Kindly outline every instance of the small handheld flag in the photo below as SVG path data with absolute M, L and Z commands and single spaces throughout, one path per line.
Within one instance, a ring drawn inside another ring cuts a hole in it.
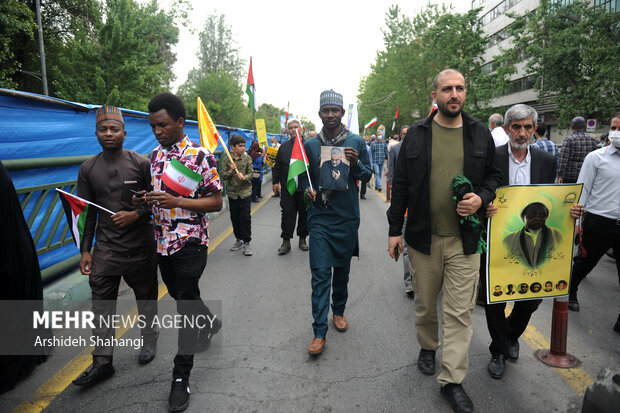
M 292 151 L 289 166 L 287 181 L 287 190 L 293 197 L 298 185 L 298 176 L 305 171 L 307 175 L 311 190 L 313 190 L 308 170 L 308 165 L 309 165 L 303 145 L 301 142 L 301 137 L 298 130 L 296 130 L 296 137 Z
M 183 196 L 189 196 L 198 186 L 202 179 L 202 175 L 190 169 L 174 158 L 173 158 L 166 168 L 162 177 L 162 181 L 166 184 L 166 186 Z
M 84 199 L 76 196 L 60 189 L 56 188 L 59 193 L 60 199 L 66 216 L 67 222 L 71 231 L 76 247 L 80 248 L 83 237 L 84 230 L 89 204 L 113 215 L 114 212 L 100 206 Z

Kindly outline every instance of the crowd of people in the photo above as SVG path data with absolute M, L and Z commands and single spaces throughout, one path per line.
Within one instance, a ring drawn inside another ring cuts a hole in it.
M 276 254 L 289 254 L 295 227 L 300 251 L 309 251 L 313 337 L 306 351 L 316 357 L 325 350 L 330 306 L 333 324 L 338 332 L 346 332 L 349 322 L 345 316 L 351 258 L 359 255 L 360 199 L 365 199 L 367 184 L 375 175 L 374 189 L 382 191 L 383 168 L 387 160 L 387 182 L 393 193 L 388 213 L 388 254 L 393 258 L 403 253 L 405 291 L 414 299 L 415 326 L 420 349 L 416 367 L 425 375 L 435 375 L 437 349 L 442 348 L 440 391 L 455 412 L 472 412 L 474 407 L 462 384 L 467 374 L 469 345 L 473 332 L 472 314 L 479 284 L 485 280 L 480 244 L 482 228 L 464 225 L 462 217 L 477 216 L 481 222 L 497 213 L 495 190 L 501 186 L 579 182 L 584 185 L 582 199 L 569 210 L 570 217 L 577 219 L 582 248 L 575 259 L 569 293 L 570 309 L 578 312 L 577 287 L 608 249 L 620 250 L 620 113 L 612 119 L 608 145 L 601 148 L 584 130 L 585 120 L 577 116 L 560 151 L 546 136 L 535 109 L 522 103 L 490 117 L 488 126 L 463 111 L 468 89 L 462 74 L 449 68 L 436 75 L 431 96 L 437 107 L 427 118 L 401 129 L 389 143 L 381 135 L 362 138 L 345 127 L 343 97 L 333 90 L 322 91 L 319 101 L 320 132 L 304 141 L 299 138 L 302 124 L 293 118 L 286 124 L 289 138 L 279 146 L 273 169 L 273 192 L 280 195 L 282 243 Z M 227 181 L 227 194 L 235 241 L 230 249 L 251 257 L 251 203 L 261 197 L 263 154 L 256 142 L 246 154 L 246 140 L 235 133 L 228 138 L 232 156 L 223 158 L 218 171 L 214 155 L 187 138 L 183 130 L 187 113 L 181 100 L 171 93 L 160 93 L 149 102 L 149 121 L 158 144 L 147 159 L 122 146 L 127 135 L 121 110 L 108 105 L 97 109 L 95 130 L 102 152 L 85 162 L 79 170 L 77 195 L 117 212 L 111 216 L 94 209 L 89 210 L 81 243 L 80 271 L 89 277 L 94 311 L 103 314 L 114 309 L 95 306 L 96 301 L 116 300 L 122 277 L 133 290 L 139 303 L 139 312 L 149 318 L 157 312 L 157 266 L 180 315 L 206 315 L 212 322 L 206 328 L 179 329 L 179 348 L 174 360 L 168 410 L 181 411 L 189 407 L 189 381 L 195 353 L 208 349 L 211 339 L 222 327 L 222 322 L 203 302 L 198 284 L 206 267 L 209 238 L 209 212 L 222 210 L 222 183 Z M 507 317 L 504 303 L 484 305 L 491 343 L 488 370 L 491 378 L 502 378 L 507 360 L 519 357 L 519 338 L 542 300 L 517 301 Z M 114 375 L 112 347 L 98 347 L 93 352 L 92 365 L 73 382 L 77 386 L 93 385 Z M 138 363 L 147 364 L 156 356 L 158 330 L 145 328 Z M 522 213 L 529 223 L 523 230 L 525 239 L 541 227 L 535 219 L 546 219 L 548 211 L 532 202 Z M 453 178 L 463 175 L 472 188 L 453 202 Z M 300 159 L 307 160 L 307 171 L 291 178 L 290 171 Z M 174 176 L 198 176 L 194 185 L 177 186 Z M 92 333 L 105 338 L 114 334 L 114 330 L 98 328 Z M 438 321 L 438 306 L 442 312 L 442 326 Z M 620 332 L 620 314 L 615 329 Z

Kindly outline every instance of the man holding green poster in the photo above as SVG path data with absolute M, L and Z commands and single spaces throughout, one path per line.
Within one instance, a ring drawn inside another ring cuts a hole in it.
M 556 174 L 556 160 L 554 156 L 536 148 L 529 147 L 529 143 L 537 124 L 538 114 L 531 106 L 519 104 L 509 108 L 504 117 L 509 136 L 509 143 L 497 147 L 495 160 L 497 168 L 502 172 L 501 186 L 512 185 L 549 184 L 554 183 Z M 551 208 L 542 198 L 530 200 L 520 212 L 521 219 L 524 223 L 523 228 L 506 236 L 502 245 L 512 262 L 517 262 L 528 268 L 537 268 L 546 258 L 547 252 L 560 242 L 561 234 L 559 230 L 545 226 Z M 506 317 L 505 312 L 506 302 L 487 304 L 485 308 L 487 324 L 492 341 L 489 347 L 492 357 L 488 365 L 488 371 L 491 377 L 498 379 L 503 377 L 507 358 L 515 360 L 519 357 L 519 338 L 525 330 L 532 314 L 539 307 L 542 299 L 516 301 L 510 315 Z M 487 217 L 492 217 L 499 209 L 491 204 L 487 208 Z M 523 295 L 527 292 L 528 284 L 522 283 L 518 292 Z

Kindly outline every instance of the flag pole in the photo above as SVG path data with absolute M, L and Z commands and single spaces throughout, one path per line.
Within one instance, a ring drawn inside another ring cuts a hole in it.
M 296 129 L 296 134 L 298 141 L 299 144 L 302 149 L 302 155 L 304 158 L 304 163 L 308 180 L 310 186 L 310 190 L 314 192 L 314 191 L 309 173 L 308 166 L 308 162 L 306 154 L 304 148 L 303 150 L 303 145 L 301 139 L 298 129 Z
M 223 148 L 231 163 L 235 163 L 234 162 L 230 153 L 223 139 L 219 133 L 218 131 L 217 134 L 218 139 L 222 145 Z M 239 173 L 238 169 L 236 167 L 234 172 Z

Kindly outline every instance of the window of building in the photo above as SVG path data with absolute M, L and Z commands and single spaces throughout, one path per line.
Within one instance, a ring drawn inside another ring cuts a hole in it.
M 486 25 L 488 24 L 500 16 L 504 14 L 510 9 L 522 0 L 504 0 L 495 7 L 488 12 L 483 16 L 481 18 L 482 25 Z M 476 1 L 478 0 L 473 0 L 472 4 Z
M 594 2 L 594 6 L 596 7 L 600 7 L 608 12 L 613 12 L 620 11 L 620 0 L 595 0 Z
M 513 80 L 510 84 L 506 89 L 505 94 L 510 94 L 519 92 L 531 89 L 535 86 L 536 80 L 535 74 L 527 77 Z

